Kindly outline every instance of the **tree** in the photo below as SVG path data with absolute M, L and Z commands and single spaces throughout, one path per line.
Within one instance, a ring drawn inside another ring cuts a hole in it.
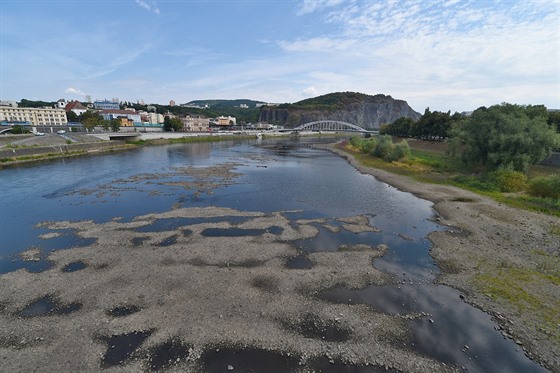
M 94 111 L 89 110 L 78 116 L 78 119 L 84 126 L 88 131 L 92 131 L 96 126 L 99 126 L 102 119 L 102 117 Z
M 163 129 L 167 132 L 173 131 L 178 132 L 182 130 L 183 129 L 183 125 L 182 121 L 178 118 L 175 117 L 171 118 L 169 116 L 165 116 L 164 121 Z
M 384 134 L 401 137 L 410 137 L 410 132 L 412 127 L 415 123 L 413 119 L 405 117 L 401 117 L 396 120 L 392 123 L 388 125 L 381 126 L 380 130 L 380 134 Z
M 68 122 L 78 122 L 78 116 L 74 111 L 70 110 L 69 109 L 66 114 Z
M 111 125 L 111 120 L 100 120 L 99 125 L 105 130 L 103 131 L 108 131 L 110 129 Z
M 516 171 L 526 172 L 529 165 L 537 163 L 546 158 L 555 146 L 558 140 L 556 132 L 547 122 L 548 115 L 545 107 L 535 106 L 524 106 L 504 103 L 500 105 L 495 105 L 488 108 L 482 107 L 473 112 L 470 119 L 454 127 L 453 131 L 454 143 L 460 142 L 464 145 L 463 158 L 467 163 L 484 165 L 487 169 L 492 170 L 500 168 L 511 168 Z
M 12 134 L 23 134 L 27 132 L 23 126 L 19 125 L 15 125 L 13 126 L 12 127 Z
M 172 131 L 171 118 L 169 116 L 165 116 L 164 119 L 163 130 L 167 132 L 168 132 Z
M 173 129 L 173 131 L 178 132 L 182 131 L 183 129 L 183 123 L 179 118 L 175 117 L 173 118 L 171 118 L 171 125 Z
M 119 132 L 120 128 L 121 120 L 119 119 L 113 118 L 115 119 L 111 119 L 110 123 L 110 127 L 113 132 Z
M 549 125 L 553 125 L 556 129 L 557 132 L 560 132 L 560 111 L 552 111 L 548 113 L 548 123 Z
M 99 125 L 99 123 L 98 119 L 91 117 L 89 117 L 82 121 L 82 123 L 86 129 L 86 130 L 90 131 L 94 130 L 95 127 Z

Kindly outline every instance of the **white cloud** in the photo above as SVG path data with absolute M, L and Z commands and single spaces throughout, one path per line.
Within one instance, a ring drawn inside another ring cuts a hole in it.
M 318 37 L 305 40 L 285 41 L 278 41 L 277 44 L 284 50 L 290 52 L 324 52 L 331 53 L 334 51 L 348 51 L 358 41 L 348 38 L 347 39 L 341 38 Z
M 149 4 L 147 1 L 139 0 L 135 0 L 136 4 L 137 4 L 141 7 L 158 15 L 160 14 L 160 10 L 159 9 L 155 3 L 155 1 L 151 1 Z
M 303 0 L 303 2 L 300 6 L 299 11 L 298 9 L 297 15 L 303 15 L 315 12 L 322 9 L 332 7 L 340 4 L 344 2 L 344 0 Z
M 85 93 L 78 89 L 71 87 L 70 87 L 66 89 L 65 88 L 64 93 L 76 95 L 84 97 L 85 95 L 86 97 L 86 93 Z
M 305 97 L 314 97 L 319 95 L 319 94 L 316 88 L 312 86 L 306 88 L 302 91 L 302 95 Z
M 472 108 L 474 103 L 488 105 L 504 102 L 535 103 L 557 103 L 559 50 L 557 41 L 559 8 L 541 0 L 500 3 L 472 1 L 432 1 L 410 0 L 355 3 L 342 5 L 332 9 L 313 9 L 328 13 L 324 19 L 339 28 L 329 27 L 327 34 L 276 42 L 282 49 L 297 58 L 305 58 L 308 66 L 320 66 L 323 73 L 308 74 L 307 86 L 312 86 L 323 92 L 348 88 L 369 93 L 384 93 L 405 99 L 412 96 L 421 110 L 427 106 L 447 111 Z M 334 34 L 333 29 L 342 30 Z

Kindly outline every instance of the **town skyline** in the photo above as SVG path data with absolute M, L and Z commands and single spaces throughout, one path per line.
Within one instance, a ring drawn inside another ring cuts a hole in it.
M 86 95 L 99 100 L 117 97 L 124 101 L 166 104 L 172 99 L 178 104 L 198 100 L 243 98 L 272 103 L 290 103 L 334 92 L 359 92 L 372 95 L 383 94 L 406 101 L 415 110 L 466 111 L 503 102 L 560 108 L 559 46 L 557 41 L 559 8 L 554 2 L 512 0 L 497 2 L 442 0 L 426 2 L 412 0 L 408 1 L 313 0 L 291 1 L 187 2 L 130 0 L 111 2 L 91 1 L 70 3 L 63 0 L 42 2 L 5 0 L 0 3 L 0 101 L 18 101 L 22 99 L 55 101 L 61 98 L 84 101 Z

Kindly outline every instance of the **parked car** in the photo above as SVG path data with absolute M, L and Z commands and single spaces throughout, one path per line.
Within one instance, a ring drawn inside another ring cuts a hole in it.
M 58 129 L 57 134 L 63 134 L 67 131 L 63 130 L 59 130 Z
M 35 135 L 38 136 L 43 136 L 46 134 L 42 132 L 36 132 Z

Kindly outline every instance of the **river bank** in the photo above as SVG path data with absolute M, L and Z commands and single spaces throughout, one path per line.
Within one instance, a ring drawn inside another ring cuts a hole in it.
M 408 177 L 394 174 L 362 165 L 350 154 L 333 145 L 318 147 L 330 150 L 343 157 L 357 169 L 397 188 L 433 202 L 440 224 L 454 228 L 444 231 L 433 232 L 429 237 L 433 244 L 431 254 L 443 272 L 438 279 L 439 283 L 451 286 L 462 291 L 465 301 L 493 315 L 500 326 L 503 337 L 512 339 L 531 357 L 554 371 L 560 371 L 560 297 L 559 279 L 560 267 L 560 237 L 558 233 L 560 219 L 542 214 L 530 212 L 506 206 L 486 197 L 455 187 L 418 182 Z
M 43 136 L 25 135 L 7 135 L 0 138 L 0 168 L 15 165 L 52 159 L 97 154 L 116 151 L 129 150 L 139 146 L 154 146 L 178 143 L 210 142 L 270 137 L 278 138 L 283 137 L 291 137 L 291 134 L 283 132 L 273 132 L 247 131 L 232 133 L 225 132 L 215 133 L 185 133 L 165 132 L 141 133 L 134 137 L 127 138 L 126 133 L 113 134 L 109 133 L 93 134 L 69 133 L 61 135 L 53 134 L 47 134 Z M 301 133 L 301 136 L 320 136 L 322 135 L 312 132 Z M 111 135 L 126 135 L 117 140 L 110 140 Z

